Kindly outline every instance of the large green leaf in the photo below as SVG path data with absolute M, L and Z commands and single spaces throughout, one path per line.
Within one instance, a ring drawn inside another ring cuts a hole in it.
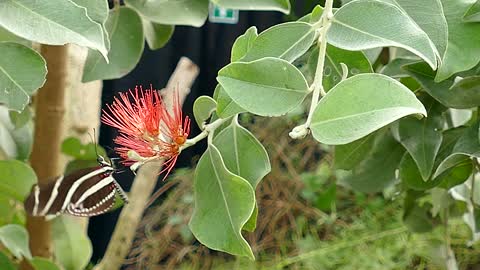
M 104 41 L 104 36 L 101 25 L 90 18 L 87 14 L 87 10 L 83 7 L 76 4 L 70 0 L 55 0 L 47 1 L 25 0 L 5 0 L 0 2 L 0 26 L 4 27 L 11 32 L 19 36 L 32 41 L 44 44 L 57 45 L 63 45 L 68 43 L 72 43 L 98 50 L 106 59 L 108 51 Z
M 388 124 L 407 115 L 416 114 L 426 115 L 426 111 L 422 104 L 410 90 L 395 80 L 380 74 L 359 74 L 343 81 L 338 84 L 328 92 L 326 96 L 321 99 L 314 112 L 311 125 L 312 134 L 316 140 L 322 143 L 334 145 L 349 143 L 359 139 Z
M 453 79 L 446 80 L 439 83 L 434 83 L 435 73 L 425 62 L 421 62 L 403 66 L 404 69 L 414 78 L 418 81 L 426 92 L 445 106 L 459 109 L 463 109 L 475 107 L 480 105 L 480 87 L 463 87 L 461 83 L 460 88 L 455 91 L 451 88 L 454 83 Z
M 305 79 L 300 71 L 287 61 L 275 58 L 266 57 L 249 63 L 237 62 L 231 63 L 219 71 L 217 79 L 228 95 L 233 101 L 246 110 L 252 113 L 264 116 L 277 116 L 285 114 L 297 107 L 304 99 L 309 92 L 309 88 Z
M 327 47 L 326 53 L 323 84 L 325 90 L 327 91 L 340 82 L 344 74 L 341 65 L 341 63 L 345 64 L 348 68 L 348 76 L 352 76 L 361 73 L 372 73 L 373 71 L 369 61 L 363 52 L 359 51 L 349 51 L 337 48 L 329 44 Z M 318 61 L 318 47 L 312 53 L 308 60 L 309 68 L 314 75 Z
M 220 84 L 219 83 L 215 89 L 214 96 L 214 98 L 217 102 L 217 107 L 216 112 L 220 118 L 227 118 L 242 112 L 245 112 L 246 110 L 242 108 L 231 99 Z
M 209 0 L 184 0 L 180 1 L 176 0 L 147 1 L 131 0 L 125 0 L 125 3 L 136 10 L 145 18 L 156 23 L 170 25 L 188 25 L 198 27 L 203 25 L 208 15 L 208 10 Z
M 195 101 L 193 106 L 193 110 L 194 116 L 198 126 L 202 129 L 205 122 L 212 114 L 215 110 L 217 105 L 216 101 L 212 98 L 208 96 L 199 96 Z
M 71 217 L 67 216 L 61 216 L 53 220 L 52 227 L 52 233 L 55 252 L 57 262 L 61 264 L 65 270 L 83 270 L 89 263 L 92 252 L 92 246 L 88 237 L 85 232 L 77 221 Z
M 422 58 L 433 68 L 437 68 L 437 58 L 438 52 L 428 36 L 407 13 L 396 5 L 375 0 L 362 0 L 358 1 L 353 1 L 343 6 L 335 13 L 332 25 L 328 32 L 328 42 L 336 47 L 349 50 L 361 50 L 379 47 L 395 46 L 409 50 Z M 359 14 L 364 14 L 364 16 L 359 16 Z
M 246 256 L 253 259 L 254 257 L 250 247 L 245 239 L 241 236 L 241 230 L 252 214 L 255 207 L 255 196 L 254 191 L 250 183 L 241 177 L 230 172 L 226 167 L 223 161 L 220 153 L 214 145 L 209 145 L 206 151 L 199 160 L 195 173 L 194 183 L 195 199 L 195 208 L 190 221 L 189 226 L 196 239 L 206 246 L 211 249 L 222 251 L 235 255 Z
M 470 69 L 477 65 L 480 60 L 480 24 L 476 23 L 463 22 L 463 16 L 473 2 L 472 0 L 459 0 L 455 1 L 447 0 L 442 0 L 444 11 L 448 25 L 448 45 L 435 79 L 437 81 L 442 81 L 448 78 L 458 72 Z
M 471 22 L 480 22 L 480 1 L 478 0 L 473 4 L 471 6 L 466 12 L 463 17 L 464 21 Z
M 16 43 L 6 42 L 0 42 L 0 50 L 2 53 L 2 57 L 0 57 L 0 104 L 5 104 L 8 108 L 21 112 L 29 102 L 31 95 L 44 84 L 47 71 L 45 60 L 35 51 L 25 46 Z
M 232 47 L 231 54 L 231 62 L 233 62 L 237 61 L 246 55 L 247 53 L 253 45 L 254 44 L 254 40 L 258 37 L 257 29 L 255 26 L 251 26 L 253 27 L 248 28 L 245 33 L 237 38 L 234 43 Z
M 371 152 L 374 142 L 375 137 L 375 133 L 374 133 L 360 139 L 347 144 L 335 146 L 335 168 L 339 169 L 350 170 L 354 168 L 358 164 Z
M 121 7 L 121 8 L 110 11 L 106 26 L 111 42 L 111 47 L 108 53 L 109 63 L 104 60 L 101 55 L 94 51 L 89 51 L 83 73 L 82 81 L 85 82 L 102 79 L 112 79 L 121 77 L 129 73 L 136 65 L 139 61 L 144 48 L 144 40 L 142 24 L 140 17 L 135 11 L 127 7 Z
M 442 142 L 442 134 L 440 131 L 443 126 L 442 107 L 434 100 L 430 98 L 428 99 L 423 99 L 423 103 L 427 108 L 427 112 L 429 116 L 419 120 L 413 117 L 407 117 L 400 120 L 393 126 L 393 132 L 394 136 L 407 150 L 417 165 L 422 177 L 426 181 L 429 179 L 434 167 L 434 162 Z
M 213 143 L 220 152 L 226 167 L 229 171 L 243 178 L 249 182 L 254 190 L 255 190 L 261 179 L 271 171 L 271 168 L 268 155 L 262 144 L 246 129 L 239 125 L 236 117 L 234 117 L 230 126 L 222 130 L 215 138 Z M 249 220 L 253 221 L 246 223 L 251 226 L 244 226 L 244 230 L 252 231 L 255 229 L 256 223 L 256 216 L 254 212 Z
M 37 182 L 37 178 L 33 170 L 30 166 L 23 162 L 15 160 L 8 160 L 4 161 L 0 161 L 0 192 L 12 198 L 22 202 L 25 198 L 30 192 L 32 185 Z
M 104 43 L 107 50 L 110 50 L 110 42 L 107 31 L 105 27 L 105 23 L 108 17 L 109 8 L 108 1 L 88 0 L 71 0 L 76 4 L 83 7 L 87 10 L 87 16 L 93 21 L 99 23 L 102 27 L 104 38 Z
M 222 7 L 226 8 L 242 10 L 270 10 L 279 11 L 288 14 L 290 11 L 290 0 L 257 0 L 253 1 L 249 0 L 212 0 L 212 2 Z
M 395 172 L 398 167 L 400 161 L 406 150 L 393 138 L 388 130 L 383 130 L 377 134 L 374 145 L 370 154 L 366 156 L 362 162 L 353 169 L 352 173 L 344 178 L 340 179 L 340 182 L 345 184 L 357 191 L 372 193 L 381 191 L 390 185 L 395 181 Z
M 438 51 L 438 57 L 442 57 L 447 47 L 448 37 L 448 28 L 442 5 L 441 0 L 424 0 L 420 1 L 416 0 L 380 0 L 388 3 L 396 5 L 404 11 L 428 36 Z
M 19 225 L 13 224 L 10 224 L 0 227 L 0 243 L 8 249 L 16 258 L 21 259 L 24 257 L 30 259 L 32 256 L 29 249 L 28 240 L 28 234 L 27 230 L 23 227 Z
M 312 44 L 315 38 L 315 28 L 310 24 L 302 22 L 288 22 L 273 26 L 259 34 L 258 37 L 253 40 L 253 43 L 244 57 L 239 60 L 240 61 L 248 62 L 265 57 L 274 57 L 283 59 L 289 62 L 293 61 L 306 52 Z
M 165 46 L 170 39 L 173 34 L 174 30 L 174 25 L 166 25 L 154 23 L 146 20 L 142 19 L 143 30 L 145 34 L 145 37 L 150 49 L 155 50 L 159 49 Z
M 60 270 L 60 269 L 56 264 L 49 260 L 41 257 L 34 257 L 31 261 L 30 259 L 30 264 L 33 266 L 34 270 Z

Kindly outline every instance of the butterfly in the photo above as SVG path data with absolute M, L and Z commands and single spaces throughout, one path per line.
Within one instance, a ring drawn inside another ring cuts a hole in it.
M 25 211 L 32 216 L 45 216 L 48 220 L 61 214 L 68 214 L 76 216 L 89 217 L 99 215 L 104 213 L 111 209 L 115 203 L 115 196 L 117 192 L 124 203 L 128 203 L 128 197 L 113 176 L 116 169 L 101 156 L 98 156 L 98 162 L 99 166 L 77 170 L 67 175 L 61 175 L 46 184 L 37 184 L 33 186 L 30 193 L 24 202 Z

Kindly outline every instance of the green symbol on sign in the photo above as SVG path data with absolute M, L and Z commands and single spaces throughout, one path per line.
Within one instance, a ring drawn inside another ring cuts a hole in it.
M 229 9 L 220 7 L 211 3 L 210 2 L 209 15 L 209 21 L 215 23 L 221 23 L 236 24 L 238 21 L 238 10 Z

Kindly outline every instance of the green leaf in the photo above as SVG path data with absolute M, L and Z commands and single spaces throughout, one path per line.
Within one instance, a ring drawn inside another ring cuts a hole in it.
M 108 53 L 108 58 L 111 62 L 107 63 L 96 51 L 89 51 L 83 72 L 83 76 L 82 81 L 85 82 L 102 79 L 112 79 L 121 77 L 129 73 L 136 65 L 139 61 L 144 48 L 144 38 L 142 24 L 140 17 L 135 11 L 127 7 L 121 7 L 110 11 L 109 16 L 106 22 L 106 26 L 111 42 L 111 47 Z
M 292 62 L 306 52 L 310 47 L 312 45 L 315 38 L 315 28 L 310 24 L 302 22 L 288 22 L 273 26 L 259 34 L 244 57 L 239 60 L 241 61 L 248 62 L 265 57 L 274 57 L 283 59 L 289 62 Z
M 104 149 L 100 146 L 93 143 L 82 144 L 78 138 L 74 137 L 70 137 L 65 139 L 62 143 L 61 147 L 61 151 L 65 154 L 76 159 L 81 160 L 97 160 L 97 153 L 102 156 L 106 158 L 106 153 Z
M 4 27 L 11 32 L 21 37 L 41 44 L 58 45 L 63 45 L 69 43 L 74 43 L 81 46 L 85 46 L 99 51 L 107 59 L 107 50 L 104 40 L 104 36 L 101 25 L 90 18 L 87 14 L 87 10 L 70 0 L 57 0 L 47 1 L 25 0 L 5 0 L 0 3 L 0 26 Z
M 215 110 L 217 106 L 217 105 L 216 101 L 212 98 L 208 96 L 199 96 L 195 101 L 193 107 L 193 113 L 198 126 L 202 129 L 205 123 Z
M 335 146 L 335 168 L 339 169 L 350 170 L 354 168 L 357 165 L 370 153 L 374 143 L 375 137 L 373 133 L 360 139 L 347 144 Z
M 332 25 L 328 32 L 328 42 L 336 47 L 348 50 L 362 50 L 380 47 L 394 46 L 406 49 L 416 54 L 426 61 L 432 68 L 436 68 L 438 52 L 428 36 L 407 13 L 395 5 L 375 0 L 363 0 L 359 1 L 353 1 L 343 6 L 335 13 Z M 369 14 L 364 16 L 359 16 L 359 14 Z
M 52 233 L 56 259 L 63 268 L 67 270 L 83 270 L 89 263 L 92 252 L 92 246 L 88 237 L 85 232 L 77 221 L 71 217 L 67 216 L 61 216 L 54 219 L 52 223 Z
M 326 53 L 323 85 L 326 92 L 342 80 L 343 74 L 341 63 L 345 64 L 348 68 L 348 76 L 352 76 L 361 73 L 372 73 L 373 71 L 369 61 L 361 51 L 349 51 L 341 49 L 328 45 Z M 308 60 L 308 66 L 314 75 L 318 61 L 318 47 L 312 53 Z
M 107 50 L 110 50 L 110 42 L 107 31 L 105 27 L 105 23 L 108 17 L 109 10 L 108 1 L 88 0 L 70 0 L 79 6 L 84 7 L 87 11 L 87 15 L 92 21 L 96 22 L 101 25 L 104 39 L 104 43 Z
M 231 62 L 234 62 L 239 60 L 247 54 L 247 53 L 253 45 L 254 44 L 254 40 L 258 37 L 257 29 L 255 26 L 251 26 L 253 27 L 248 28 L 246 32 L 242 35 L 237 38 L 234 43 L 232 47 L 231 54 Z
M 444 105 L 451 108 L 463 109 L 475 107 L 480 105 L 480 89 L 477 87 L 462 88 L 468 91 L 453 91 L 451 88 L 454 83 L 453 78 L 439 83 L 434 83 L 435 73 L 425 62 L 420 62 L 418 63 L 410 64 L 403 67 L 409 74 L 419 82 L 427 93 Z
M 468 23 L 463 21 L 463 16 L 468 9 L 472 5 L 472 0 L 457 0 L 459 1 L 442 0 L 444 11 L 448 25 L 448 42 L 446 51 L 442 59 L 441 64 L 438 69 L 435 81 L 439 82 L 448 78 L 458 72 L 470 69 L 477 65 L 480 60 L 480 31 L 480 24 L 476 23 Z
M 285 114 L 297 107 L 304 99 L 309 92 L 307 83 L 300 71 L 291 64 L 284 60 L 269 57 L 247 63 L 239 62 L 231 63 L 219 71 L 217 79 L 230 97 L 240 106 L 250 112 L 256 114 L 263 116 L 277 116 Z
M 460 91 L 472 93 L 473 92 L 480 92 L 480 75 L 476 75 L 478 76 L 474 76 L 466 77 L 464 78 L 454 82 L 454 83 L 451 87 L 451 91 Z
M 440 184 L 442 180 L 438 178 L 434 180 L 424 180 L 421 175 L 417 165 L 411 155 L 407 152 L 403 157 L 400 163 L 399 172 L 400 178 L 405 185 L 409 188 L 414 190 L 418 190 L 420 191 L 430 189 Z
M 215 89 L 214 96 L 214 98 L 217 102 L 217 107 L 216 112 L 220 118 L 227 118 L 246 111 L 246 110 L 242 108 L 231 99 L 220 84 L 218 84 Z
M 4 161 L 0 161 L 0 192 L 18 201 L 22 202 L 30 192 L 32 185 L 37 182 L 37 178 L 35 173 L 31 167 L 25 163 L 20 161 L 14 160 L 8 160 Z
M 0 51 L 2 51 L 2 56 L 0 59 L 0 104 L 5 104 L 9 108 L 16 111 L 21 112 L 30 101 L 30 96 L 39 88 L 44 84 L 47 71 L 45 60 L 35 51 L 25 46 L 16 43 L 6 42 L 0 42 Z
M 49 260 L 41 257 L 34 257 L 31 261 L 30 259 L 30 264 L 33 266 L 34 270 L 60 270 L 60 269 L 56 264 Z
M 2 266 L 2 270 L 17 270 L 17 268 L 15 266 L 6 255 L 2 252 L 0 252 L 0 266 Z
M 461 136 L 456 142 L 450 154 L 446 158 L 442 159 L 435 172 L 433 176 L 434 178 L 438 176 L 447 171 L 470 162 L 470 157 L 480 157 L 480 143 L 478 139 L 479 131 L 479 124 L 478 122 L 474 125 L 473 125 L 463 132 Z
M 448 25 L 443 10 L 441 0 L 426 0 L 422 1 L 412 0 L 381 0 L 387 3 L 394 4 L 407 14 L 415 24 L 425 32 L 433 43 L 435 48 L 437 49 L 437 56 L 440 57 L 445 53 L 448 40 Z
M 27 107 L 21 112 L 20 113 L 16 111 L 9 111 L 10 122 L 13 124 L 16 129 L 23 127 L 25 125 L 32 120 L 32 115 L 31 111 L 29 107 Z
M 195 173 L 194 183 L 195 199 L 195 208 L 190 221 L 189 226 L 196 239 L 209 248 L 240 256 L 244 256 L 254 259 L 254 256 L 250 247 L 241 234 L 241 230 L 253 213 L 255 205 L 255 198 L 254 191 L 250 183 L 246 180 L 228 171 L 217 148 L 213 145 L 209 145 L 206 151 L 199 160 Z
M 0 227 L 0 242 L 18 259 L 22 259 L 22 256 L 30 260 L 32 256 L 29 249 L 28 238 L 28 233 L 25 228 L 19 225 L 14 224 L 11 224 Z
M 427 112 L 429 116 L 419 120 L 413 117 L 407 117 L 400 120 L 393 126 L 393 132 L 394 136 L 407 150 L 419 168 L 422 178 L 426 181 L 429 179 L 433 169 L 436 156 L 442 143 L 442 134 L 440 131 L 443 125 L 443 110 L 435 100 L 430 98 L 428 99 L 423 99 L 423 103 L 427 108 Z
M 467 22 L 480 22 L 480 1 L 477 0 L 474 4 L 471 5 L 469 9 L 465 12 L 463 19 Z
M 32 42 L 23 38 L 20 37 L 10 32 L 4 28 L 0 26 L 0 42 L 13 42 L 21 44 L 30 48 L 31 48 L 32 44 Z
M 159 24 L 174 25 L 186 25 L 198 27 L 203 25 L 208 15 L 208 10 L 209 0 L 185 0 L 181 1 L 175 0 L 151 1 L 125 0 L 125 3 L 136 10 L 145 18 L 151 21 Z
M 144 30 L 146 40 L 151 50 L 156 50 L 161 48 L 165 46 L 172 36 L 174 32 L 174 25 L 166 25 L 154 23 L 146 20 L 142 18 L 143 32 Z
M 27 123 L 20 127 L 16 127 L 9 116 L 8 110 L 4 107 L 0 105 L 0 149 L 5 153 L 8 158 L 14 158 L 20 160 L 27 160 L 30 154 L 32 146 L 33 140 L 33 124 L 32 119 L 26 119 Z M 28 106 L 23 112 L 27 111 L 26 115 L 28 112 Z M 15 114 L 16 112 L 11 111 L 9 112 Z M 25 121 L 24 119 L 19 121 Z
M 421 114 L 426 116 L 426 112 L 423 105 L 410 90 L 395 80 L 380 74 L 359 74 L 343 81 L 338 84 L 328 92 L 326 96 L 321 99 L 315 110 L 312 118 L 311 129 L 313 135 L 316 140 L 322 143 L 333 145 L 344 144 L 355 141 L 392 122 L 405 116 L 413 114 Z
M 262 144 L 246 129 L 239 125 L 237 117 L 234 117 L 230 126 L 222 130 L 215 138 L 213 143 L 220 152 L 226 167 L 229 171 L 243 178 L 249 182 L 254 190 L 255 190 L 260 180 L 268 174 L 271 170 L 268 154 Z M 245 226 L 244 229 L 250 231 L 254 231 L 256 224 L 256 216 L 253 212 L 251 219 L 255 219 L 248 223 L 251 226 Z
M 357 191 L 370 193 L 382 191 L 385 188 L 391 185 L 395 180 L 395 172 L 405 151 L 401 144 L 396 141 L 387 130 L 383 130 L 376 135 L 376 136 L 374 145 L 370 154 L 366 156 L 362 162 L 354 168 L 351 174 L 345 177 L 340 179 L 340 183 L 345 184 Z
M 290 11 L 290 0 L 258 0 L 254 1 L 248 0 L 212 0 L 212 2 L 224 8 L 234 9 L 241 10 L 266 10 L 279 11 L 288 15 Z
M 419 62 L 418 61 L 418 59 L 398 58 L 391 60 L 387 65 L 383 66 L 379 73 L 381 73 L 390 77 L 397 78 L 404 78 L 409 76 L 405 69 L 401 68 L 404 66 L 410 64 Z

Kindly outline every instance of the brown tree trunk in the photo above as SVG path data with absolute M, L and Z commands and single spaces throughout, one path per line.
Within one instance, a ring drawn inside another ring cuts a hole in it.
M 42 45 L 41 52 L 47 63 L 48 72 L 46 83 L 38 92 L 35 98 L 35 122 L 34 139 L 30 162 L 32 167 L 36 173 L 39 183 L 47 183 L 55 177 L 63 172 L 63 163 L 60 156 L 65 110 L 65 89 L 67 68 L 66 67 L 68 51 L 68 46 L 56 46 Z M 52 257 L 52 248 L 50 224 L 42 217 L 35 217 L 27 216 L 27 227 L 29 234 L 29 243 L 31 251 L 34 256 L 39 256 L 48 258 Z

